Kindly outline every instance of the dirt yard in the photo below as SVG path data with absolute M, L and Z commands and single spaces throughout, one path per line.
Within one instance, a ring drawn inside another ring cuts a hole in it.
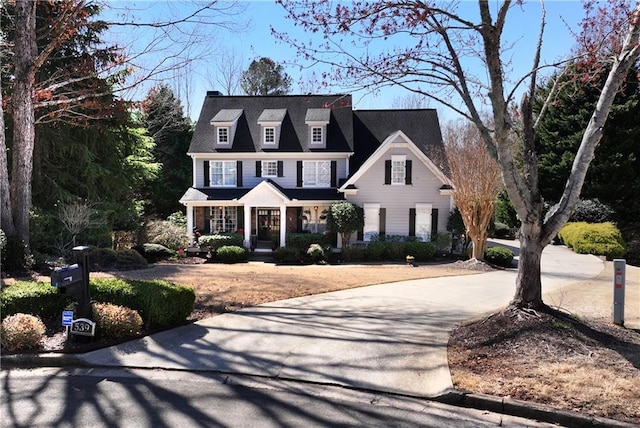
M 251 262 L 238 264 L 159 264 L 147 269 L 108 274 L 98 273 L 91 276 L 115 276 L 134 279 L 162 279 L 194 287 L 197 297 L 192 319 L 199 319 L 263 303 L 296 297 L 376 284 L 423 278 L 473 274 L 478 272 L 457 268 L 452 264 L 428 264 L 416 266 L 408 266 L 404 264 L 377 264 L 284 266 L 260 262 Z

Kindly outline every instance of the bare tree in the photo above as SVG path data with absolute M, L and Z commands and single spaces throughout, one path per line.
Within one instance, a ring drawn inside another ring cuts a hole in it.
M 97 212 L 93 206 L 85 201 L 83 202 L 77 202 L 60 206 L 60 213 L 59 218 L 65 228 L 72 235 L 72 245 L 76 246 L 76 238 L 78 234 L 89 229 L 97 228 L 105 224 L 105 222 L 97 216 Z
M 403 96 L 397 96 L 393 98 L 392 104 L 392 108 L 403 109 L 419 109 L 428 108 L 430 103 L 430 99 L 420 94 L 414 93 L 409 93 Z
M 467 235 L 473 243 L 472 259 L 483 260 L 488 236 L 488 229 L 494 214 L 496 200 L 502 188 L 499 165 L 489 152 L 476 127 L 472 122 L 460 120 L 455 122 L 451 122 L 445 127 L 443 137 L 445 144 L 445 150 L 450 172 L 450 177 L 454 184 L 453 197 L 455 205 L 459 210 L 466 228 Z
M 223 47 L 217 54 L 217 59 L 215 62 L 215 70 L 209 70 L 206 75 L 206 80 L 212 84 L 211 89 L 220 89 L 225 95 L 236 95 L 241 93 L 240 83 L 242 78 L 244 65 L 240 56 L 237 52 Z
M 113 94 L 113 86 L 122 91 L 136 87 L 143 83 L 166 75 L 169 71 L 179 69 L 193 61 L 194 57 L 190 52 L 195 43 L 201 41 L 203 26 L 230 28 L 233 24 L 232 17 L 238 13 L 237 4 L 213 1 L 173 16 L 169 19 L 147 22 L 134 19 L 98 24 L 104 25 L 153 30 L 151 41 L 139 52 L 128 51 L 98 60 L 90 59 L 87 64 L 90 68 L 84 74 L 71 74 L 64 70 L 47 76 L 46 80 L 37 80 L 37 73 L 50 58 L 53 53 L 85 26 L 95 4 L 89 1 L 79 0 L 46 3 L 57 10 L 55 16 L 45 28 L 39 39 L 36 30 L 36 8 L 39 3 L 29 0 L 15 0 L 15 46 L 7 47 L 3 39 L 2 49 L 11 51 L 13 55 L 13 78 L 10 105 L 13 115 L 14 128 L 13 133 L 12 167 L 10 171 L 6 154 L 6 141 L 5 128 L 0 129 L 0 149 L 3 153 L 0 157 L 0 200 L 2 227 L 8 234 L 14 233 L 29 249 L 29 213 L 32 202 L 32 191 L 31 184 L 36 124 L 56 120 L 92 119 L 79 106 L 96 98 Z M 173 49 L 165 51 L 156 63 L 147 62 L 145 66 L 137 62 L 167 46 L 167 40 Z M 78 84 L 92 80 L 98 74 L 108 77 L 109 85 L 85 86 L 78 90 Z M 48 109 L 45 115 L 37 116 L 36 109 Z
M 298 49 L 300 58 L 331 66 L 335 72 L 329 76 L 355 88 L 399 87 L 428 97 L 450 108 L 476 125 L 485 144 L 498 162 L 507 192 L 521 220 L 519 263 L 515 294 L 510 305 L 514 308 L 543 308 L 540 264 L 542 251 L 567 221 L 578 199 L 588 168 L 602 135 L 602 130 L 614 98 L 630 68 L 640 58 L 640 2 L 626 8 L 621 32 L 614 35 L 621 42 L 609 44 L 615 48 L 606 59 L 610 70 L 591 119 L 585 128 L 583 138 L 557 210 L 545 220 L 544 205 L 538 186 L 537 152 L 535 143 L 536 121 L 532 105 L 542 67 L 541 55 L 546 19 L 543 1 L 538 39 L 532 53 L 530 69 L 523 77 L 509 76 L 508 49 L 503 34 L 508 18 L 515 8 L 525 8 L 521 2 L 502 1 L 497 3 L 479 0 L 477 11 L 465 14 L 459 3 L 401 0 L 331 4 L 327 2 L 281 0 L 290 17 L 307 30 L 323 35 L 321 43 L 303 44 L 281 33 L 279 37 Z M 376 55 L 374 46 L 382 41 L 393 48 Z M 489 121 L 480 115 L 487 103 L 491 108 Z M 362 48 L 362 56 L 352 48 L 354 38 Z M 514 99 L 523 88 L 525 92 L 520 103 Z M 395 36 L 402 38 L 403 44 L 393 44 Z M 415 41 L 405 49 L 407 37 Z

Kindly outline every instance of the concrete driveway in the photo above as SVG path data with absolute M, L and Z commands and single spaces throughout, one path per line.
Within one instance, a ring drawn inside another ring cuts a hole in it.
M 116 346 L 83 354 L 78 357 L 90 365 L 141 368 L 160 368 L 196 371 L 211 371 L 286 379 L 396 393 L 422 397 L 437 397 L 452 389 L 452 383 L 447 361 L 447 343 L 451 330 L 462 321 L 506 305 L 514 294 L 516 270 L 506 270 L 474 275 L 416 280 L 364 287 L 270 303 L 215 317 Z M 595 256 L 575 254 L 565 247 L 549 246 L 544 251 L 542 260 L 543 292 L 550 292 L 566 285 L 594 277 L 602 271 L 605 262 Z

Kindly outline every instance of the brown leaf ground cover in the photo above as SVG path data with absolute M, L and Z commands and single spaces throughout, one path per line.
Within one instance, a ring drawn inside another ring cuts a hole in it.
M 611 321 L 612 291 L 612 263 L 607 262 L 605 269 L 597 278 L 568 286 L 564 289 L 545 296 L 545 300 L 551 307 L 545 312 L 502 311 L 474 320 L 455 329 L 449 341 L 448 356 L 454 385 L 461 390 L 535 402 L 557 408 L 615 419 L 640 425 L 640 269 L 627 266 L 627 284 L 625 318 L 625 328 L 613 325 Z

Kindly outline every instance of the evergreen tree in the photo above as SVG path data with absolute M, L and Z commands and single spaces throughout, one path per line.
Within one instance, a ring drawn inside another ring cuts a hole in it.
M 192 166 L 191 159 L 186 155 L 192 135 L 192 125 L 188 117 L 184 113 L 181 103 L 168 85 L 162 84 L 151 89 L 143 103 L 143 123 L 149 135 L 155 143 L 153 153 L 156 160 L 161 166 L 158 178 L 145 189 L 145 198 L 148 202 L 144 213 L 165 218 L 171 214 L 182 209 L 178 201 L 180 197 L 191 184 Z
M 585 199 L 597 199 L 612 206 L 616 212 L 620 221 L 624 223 L 636 222 L 640 215 L 640 201 L 637 197 L 640 193 L 640 148 L 637 143 L 640 139 L 640 88 L 638 80 L 638 69 L 630 71 L 622 91 L 616 98 L 604 129 L 604 133 L 591 166 L 586 176 L 581 197 Z M 557 102 L 549 107 L 541 122 L 537 137 L 537 144 L 540 149 L 539 163 L 540 169 L 540 190 L 545 200 L 551 205 L 559 200 L 565 183 L 570 174 L 573 161 L 584 132 L 584 125 L 592 114 L 599 95 L 598 85 L 602 85 L 606 76 L 603 72 L 595 86 L 575 81 L 570 74 L 561 80 L 562 90 L 558 92 Z M 540 89 L 539 99 L 544 99 L 551 87 L 547 86 Z
M 282 65 L 277 64 L 269 58 L 264 57 L 257 60 L 253 60 L 247 70 L 243 73 L 240 84 L 242 88 L 247 95 L 285 95 L 289 93 L 291 89 L 291 77 L 284 72 Z

